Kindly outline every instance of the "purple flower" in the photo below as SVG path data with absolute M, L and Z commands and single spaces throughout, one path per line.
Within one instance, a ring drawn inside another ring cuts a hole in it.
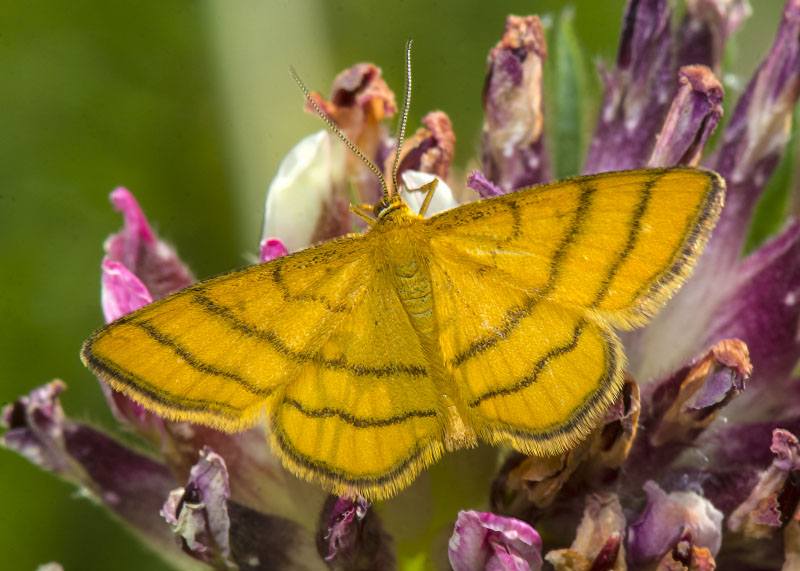
M 546 560 L 552 564 L 557 571 L 612 569 L 624 569 L 626 558 L 624 540 L 626 533 L 626 521 L 618 498 L 614 493 L 608 494 L 590 494 L 586 496 L 586 504 L 581 521 L 576 531 L 576 537 L 569 549 L 552 550 L 546 556 Z
M 647 506 L 637 520 L 628 527 L 629 536 L 628 545 L 630 560 L 635 565 L 642 565 L 659 559 L 679 542 L 687 531 L 690 531 L 693 544 L 707 548 L 713 557 L 719 552 L 721 546 L 723 514 L 714 507 L 712 503 L 697 493 L 689 491 L 666 493 L 654 481 L 649 481 L 643 486 L 648 498 Z
M 396 565 L 392 539 L 385 530 L 380 517 L 376 511 L 371 509 L 368 501 L 359 497 L 354 498 L 329 496 L 321 512 L 317 536 L 317 545 L 318 553 L 331 568 L 345 570 L 394 569 Z
M 166 421 L 101 383 L 115 418 L 143 442 L 134 450 L 93 427 L 68 419 L 57 398 L 67 385 L 54 380 L 3 408 L 3 445 L 87 491 L 178 568 L 194 568 L 199 562 L 220 569 L 386 569 L 430 565 L 457 569 L 540 569 L 547 562 L 557 570 L 765 568 L 790 568 L 800 560 L 800 385 L 794 371 L 800 356 L 800 223 L 794 222 L 741 260 L 742 243 L 756 204 L 786 148 L 800 87 L 800 0 L 788 0 L 773 44 L 738 100 L 712 154 L 705 152 L 728 104 L 719 77 L 727 41 L 750 13 L 745 0 L 688 0 L 682 22 L 675 24 L 668 0 L 628 0 L 614 67 L 601 69 L 605 90 L 583 170 L 587 173 L 652 166 L 698 165 L 717 170 L 728 182 L 727 205 L 692 278 L 649 326 L 624 335 L 629 364 L 622 392 L 584 442 L 558 456 L 532 457 L 485 448 L 448 455 L 398 498 L 373 507 L 360 497 L 334 497 L 288 473 L 269 451 L 262 426 L 232 436 L 189 423 Z M 544 79 L 549 65 L 545 34 L 539 17 L 508 17 L 499 43 L 490 51 L 483 100 L 485 114 L 479 159 L 483 171 L 474 171 L 463 185 L 454 166 L 455 132 L 445 111 L 430 111 L 400 151 L 399 171 L 403 199 L 417 209 L 424 196 L 413 190 L 437 178 L 439 185 L 427 214 L 550 180 L 555 161 L 548 143 Z M 363 222 L 349 213 L 350 202 L 376 202 L 380 190 L 376 177 L 326 130 L 305 137 L 286 155 L 269 187 L 258 259 L 263 262 L 352 231 Z M 131 192 L 117 188 L 110 198 L 125 220 L 122 229 L 108 238 L 101 267 L 101 306 L 109 322 L 195 282 L 175 251 L 156 236 Z M 397 112 L 395 97 L 374 64 L 360 63 L 337 75 L 328 99 L 313 93 L 312 98 L 389 179 L 397 148 L 385 120 Z M 492 511 L 462 510 L 485 505 Z
M 525 18 L 509 16 L 506 22 L 506 29 L 502 39 L 490 52 L 483 98 L 485 117 L 483 132 L 482 157 L 483 168 L 488 178 L 507 192 L 551 180 L 552 176 L 544 139 L 544 118 L 542 74 L 546 55 L 546 46 L 541 22 L 536 15 Z
M 235 564 L 231 561 L 230 532 L 231 522 L 227 507 L 230 496 L 229 480 L 226 466 L 222 457 L 205 447 L 200 453 L 201 460 L 191 468 L 189 481 L 186 487 L 177 488 L 171 492 L 160 512 L 163 518 L 172 526 L 173 532 L 181 537 L 183 550 L 208 563 L 218 561 L 221 566 L 235 568 Z
M 486 512 L 460 511 L 448 545 L 449 559 L 454 571 L 498 571 L 503 570 L 526 571 L 538 571 L 542 566 L 541 539 L 538 533 L 529 525 L 517 519 L 499 516 Z
M 115 208 L 123 214 L 125 224 L 121 230 L 107 239 L 104 245 L 108 261 L 119 263 L 128 268 L 147 288 L 154 299 L 160 299 L 191 284 L 195 281 L 191 273 L 179 259 L 173 249 L 155 236 L 141 209 L 132 194 L 126 188 L 118 188 L 111 193 L 110 199 Z
M 792 473 L 800 471 L 800 441 L 791 433 L 782 429 L 776 429 L 773 433 L 772 443 L 770 450 L 776 455 L 770 466 L 760 474 L 758 481 L 747 498 L 730 515 L 727 524 L 731 531 L 740 532 L 756 538 L 767 537 L 771 534 L 770 528 L 780 528 L 793 518 L 797 502 L 787 503 L 786 493 L 788 489 L 797 488 L 797 484 L 791 481 Z
M 651 153 L 653 142 L 660 129 L 674 92 L 676 77 L 672 59 L 673 41 L 670 29 L 670 11 L 667 0 L 630 0 L 626 6 L 615 69 L 610 72 L 604 71 L 605 93 L 594 138 L 591 145 L 584 172 L 591 173 L 643 167 Z

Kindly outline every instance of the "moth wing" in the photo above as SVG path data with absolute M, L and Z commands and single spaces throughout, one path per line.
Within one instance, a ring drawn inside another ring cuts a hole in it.
M 611 326 L 630 327 L 645 322 L 687 277 L 718 216 L 723 199 L 724 183 L 717 174 L 697 169 L 666 169 L 599 174 L 529 189 L 457 208 L 428 219 L 431 236 L 430 268 L 440 347 L 447 369 L 456 381 L 471 424 L 481 438 L 491 442 L 507 441 L 526 453 L 550 454 L 566 450 L 588 433 L 621 388 L 624 354 Z
M 613 401 L 621 387 L 624 358 L 618 338 L 604 323 L 582 313 L 521 289 L 496 276 L 476 274 L 475 268 L 437 256 L 439 262 L 431 264 L 432 287 L 441 349 L 446 368 L 458 387 L 466 420 L 480 438 L 493 444 L 506 443 L 527 454 L 545 455 L 563 452 L 582 440 Z
M 196 284 L 123 317 L 95 332 L 82 348 L 82 357 L 87 366 L 114 388 L 168 418 L 202 423 L 226 430 L 240 430 L 255 423 L 269 411 L 282 386 L 297 376 L 304 365 L 310 362 L 325 364 L 319 348 L 340 323 L 349 319 L 353 310 L 369 288 L 370 262 L 365 255 L 366 243 L 362 238 L 349 238 L 325 244 Z
M 443 452 L 444 430 L 442 395 L 432 381 L 426 355 L 389 277 L 390 268 L 377 263 L 368 279 L 369 288 L 319 348 L 320 359 L 305 362 L 282 391 L 272 414 L 271 437 L 273 447 L 290 470 L 302 477 L 319 482 L 338 495 L 355 493 L 371 498 L 385 498 L 409 484 L 422 468 L 434 462 Z
M 603 173 L 527 189 L 447 211 L 429 219 L 435 256 L 451 257 L 484 274 L 493 273 L 518 287 L 567 306 L 589 311 L 616 327 L 629 328 L 642 324 L 660 308 L 688 277 L 718 217 L 724 197 L 724 181 L 716 173 L 692 168 L 675 168 Z

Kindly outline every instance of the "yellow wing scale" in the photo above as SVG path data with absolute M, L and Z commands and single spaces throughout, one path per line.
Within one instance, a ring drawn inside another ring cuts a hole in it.
M 370 276 L 370 289 L 352 313 L 330 336 L 320 349 L 321 354 L 342 364 L 339 369 L 322 369 L 309 362 L 284 390 L 273 415 L 271 436 L 273 447 L 292 471 L 303 476 L 319 480 L 339 494 L 358 492 L 369 497 L 380 497 L 394 492 L 408 484 L 422 468 L 436 460 L 442 454 L 444 437 L 441 398 L 431 377 L 427 357 L 387 277 L 379 275 Z
M 225 430 L 240 430 L 268 416 L 272 447 L 290 471 L 321 484 L 336 494 L 358 494 L 375 499 L 393 495 L 448 449 L 475 444 L 475 437 L 493 444 L 506 443 L 527 454 L 551 454 L 571 448 L 589 432 L 618 393 L 625 361 L 620 342 L 611 328 L 639 326 L 660 307 L 688 276 L 718 216 L 725 186 L 716 174 L 692 168 L 603 173 L 525 190 L 451 210 L 427 220 L 394 211 L 363 236 L 334 241 L 261 265 L 204 282 L 150 305 L 97 331 L 83 348 L 83 361 L 110 385 L 168 418 L 204 423 Z M 397 259 L 419 262 L 412 290 L 399 292 Z M 409 306 L 424 314 L 410 319 Z
M 203 423 L 228 431 L 240 430 L 252 425 L 270 411 L 277 389 L 293 378 L 300 367 L 309 362 L 324 368 L 335 368 L 337 363 L 318 352 L 319 347 L 331 329 L 344 319 L 368 288 L 369 269 L 360 239 L 346 239 L 207 281 L 181 291 L 129 315 L 97 331 L 84 346 L 82 354 L 85 363 L 115 388 L 168 418 Z M 283 272 L 301 277 L 290 284 L 284 284 Z
M 624 357 L 617 337 L 603 324 L 586 317 L 577 311 L 513 286 L 488 274 L 468 279 L 468 269 L 445 258 L 431 268 L 438 322 L 442 324 L 439 333 L 442 355 L 468 409 L 469 422 L 483 440 L 493 443 L 510 443 L 514 448 L 529 454 L 556 454 L 576 445 L 586 435 L 613 400 L 621 386 Z
M 524 190 L 487 201 L 469 204 L 430 219 L 434 232 L 432 247 L 438 254 L 461 258 L 466 263 L 487 272 L 495 272 L 506 280 L 563 304 L 591 310 L 617 327 L 629 328 L 643 323 L 658 310 L 688 276 L 716 221 L 724 195 L 724 181 L 714 173 L 696 169 L 679 168 L 603 173 Z

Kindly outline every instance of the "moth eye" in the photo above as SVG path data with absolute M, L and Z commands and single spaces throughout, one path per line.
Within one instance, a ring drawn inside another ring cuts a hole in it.
M 387 199 L 384 198 L 374 205 L 373 210 L 375 216 L 378 216 L 389 207 L 390 203 Z

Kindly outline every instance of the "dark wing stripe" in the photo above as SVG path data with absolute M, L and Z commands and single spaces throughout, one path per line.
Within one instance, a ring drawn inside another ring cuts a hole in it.
M 650 202 L 651 196 L 651 191 L 655 184 L 665 175 L 660 173 L 647 182 L 642 189 L 641 196 L 632 216 L 630 223 L 630 229 L 626 243 L 624 247 L 612 264 L 607 273 L 601 285 L 591 306 L 596 309 L 608 293 L 611 283 L 628 257 L 635 247 L 641 232 L 641 221 Z
M 274 264 L 270 275 L 274 284 L 283 294 L 284 300 L 289 301 L 314 302 L 322 304 L 328 310 L 332 312 L 349 313 L 351 308 L 344 304 L 334 306 L 323 296 L 317 296 L 310 294 L 297 295 L 292 293 L 282 279 L 282 264 L 279 262 Z
M 238 413 L 244 409 L 225 403 L 206 399 L 197 399 L 175 394 L 156 386 L 111 360 L 96 354 L 92 350 L 90 341 L 84 349 L 82 355 L 86 364 L 94 373 L 103 378 L 112 379 L 131 389 L 133 393 L 137 393 L 163 406 L 187 411 L 212 412 L 226 417 L 239 418 Z
M 522 305 L 510 308 L 506 313 L 503 324 L 500 329 L 471 343 L 467 349 L 458 354 L 450 361 L 449 366 L 458 367 L 471 358 L 476 356 L 503 340 L 520 325 L 523 319 L 529 316 L 539 300 L 554 289 L 560 274 L 564 258 L 567 254 L 569 248 L 583 228 L 588 212 L 591 207 L 591 199 L 597 188 L 579 179 L 581 192 L 574 217 L 568 230 L 563 237 L 550 262 L 550 269 L 548 281 L 543 290 L 536 295 L 528 297 Z
M 696 246 L 698 239 L 710 232 L 709 226 L 709 220 L 715 217 L 718 212 L 722 189 L 716 177 L 710 177 L 711 184 L 704 203 L 697 216 L 690 219 L 685 228 L 681 240 L 673 251 L 671 259 L 675 260 L 672 266 L 656 272 L 633 296 L 634 300 L 638 299 L 646 289 L 650 289 L 650 295 L 655 295 L 672 281 L 681 271 L 691 257 Z
M 498 430 L 511 437 L 532 439 L 537 442 L 556 440 L 574 435 L 576 430 L 587 425 L 587 416 L 591 415 L 603 402 L 607 402 L 614 385 L 614 381 L 617 376 L 620 364 L 615 349 L 615 341 L 603 330 L 602 334 L 606 342 L 604 352 L 605 371 L 599 381 L 598 388 L 585 396 L 581 403 L 575 407 L 565 422 L 556 422 L 549 426 L 537 429 L 518 427 L 497 421 L 491 422 L 491 431 Z
M 581 189 L 581 193 L 575 217 L 572 222 L 568 231 L 563 238 L 552 258 L 550 262 L 550 272 L 548 281 L 541 295 L 543 297 L 547 295 L 554 289 L 563 266 L 563 258 L 568 254 L 569 248 L 575 241 L 577 236 L 583 229 L 587 216 L 588 212 L 591 207 L 591 200 L 597 188 L 588 181 L 581 179 L 575 181 Z
M 513 221 L 511 230 L 511 234 L 501 241 L 500 244 L 510 242 L 516 239 L 520 236 L 522 228 L 522 222 L 520 210 L 518 202 L 515 200 L 508 200 L 503 203 L 508 209 L 512 217 Z
M 566 343 L 550 350 L 543 357 L 539 359 L 530 373 L 512 385 L 507 387 L 490 390 L 472 400 L 469 404 L 470 407 L 477 407 L 485 401 L 492 398 L 513 394 L 522 390 L 530 386 L 537 380 L 538 376 L 553 358 L 570 353 L 577 347 L 579 339 L 583 331 L 586 321 L 581 319 L 573 330 L 570 340 Z
M 424 418 L 437 416 L 437 411 L 433 410 L 416 410 L 407 412 L 396 416 L 383 419 L 377 419 L 361 418 L 355 417 L 343 410 L 326 407 L 319 409 L 313 409 L 304 407 L 299 401 L 291 398 L 284 398 L 283 404 L 291 406 L 307 417 L 314 418 L 324 418 L 337 417 L 346 423 L 356 428 L 366 428 L 385 427 L 406 422 L 414 418 Z
M 450 366 L 458 367 L 468 360 L 482 353 L 507 338 L 510 333 L 517 328 L 523 319 L 529 316 L 532 310 L 538 302 L 540 298 L 539 296 L 531 296 L 526 299 L 523 305 L 510 308 L 506 313 L 504 318 L 502 327 L 491 334 L 472 342 L 466 350 L 456 355 L 450 362 Z
M 373 476 L 363 476 L 354 478 L 352 474 L 346 472 L 326 462 L 313 459 L 299 451 L 289 442 L 284 432 L 273 422 L 272 432 L 275 439 L 275 443 L 286 456 L 295 464 L 322 476 L 354 488 L 365 487 L 378 488 L 386 486 L 394 486 L 413 466 L 418 465 L 429 455 L 430 444 L 433 439 L 423 441 L 413 448 L 406 457 L 398 461 L 390 471 L 377 473 Z
M 146 321 L 141 322 L 130 320 L 126 323 L 140 328 L 146 332 L 151 338 L 160 344 L 171 349 L 179 357 L 187 364 L 196 370 L 202 373 L 222 377 L 235 382 L 252 394 L 260 396 L 268 396 L 273 392 L 274 388 L 265 388 L 259 387 L 246 380 L 238 374 L 230 371 L 226 371 L 209 364 L 199 361 L 184 347 L 172 338 L 163 333 L 150 322 Z
M 327 369 L 346 371 L 356 376 L 364 376 L 383 377 L 403 374 L 419 377 L 427 376 L 427 368 L 419 366 L 396 363 L 389 364 L 382 367 L 372 367 L 360 364 L 352 364 L 343 358 L 333 359 L 326 358 L 318 353 L 308 352 L 298 352 L 291 349 L 284 344 L 275 332 L 256 328 L 238 317 L 227 307 L 217 303 L 208 297 L 197 292 L 193 292 L 193 301 L 200 305 L 209 315 L 214 316 L 225 322 L 232 328 L 250 337 L 267 343 L 281 355 L 298 363 L 303 363 L 311 361 Z

